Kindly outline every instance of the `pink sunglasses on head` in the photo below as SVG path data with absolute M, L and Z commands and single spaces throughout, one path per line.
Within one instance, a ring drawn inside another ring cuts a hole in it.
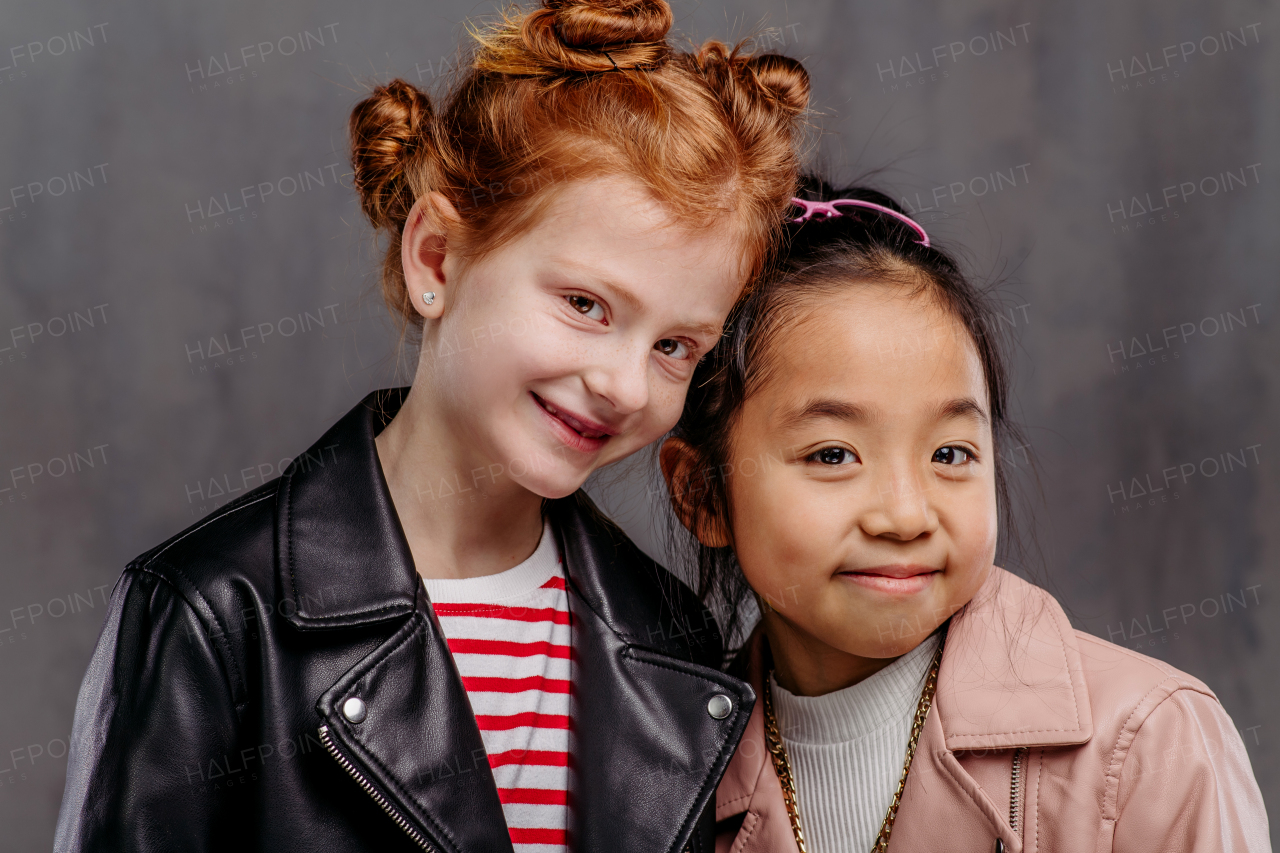
M 845 215 L 837 206 L 863 208 L 890 215 L 912 228 L 921 238 L 918 243 L 926 247 L 930 246 L 929 239 L 924 229 L 917 223 L 905 215 L 885 206 L 866 201 L 851 199 L 838 199 L 828 202 L 817 202 L 793 197 L 790 202 L 804 211 L 801 216 L 788 220 L 793 223 L 803 223 L 816 214 L 824 218 L 832 218 Z

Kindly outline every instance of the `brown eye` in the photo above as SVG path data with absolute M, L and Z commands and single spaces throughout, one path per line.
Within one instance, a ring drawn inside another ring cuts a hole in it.
M 934 462 L 950 466 L 964 464 L 973 460 L 972 454 L 968 451 L 962 448 L 953 446 L 939 448 L 934 454 L 932 460 Z
M 688 353 L 688 349 L 687 345 L 680 341 L 675 339 L 661 339 L 655 343 L 654 348 L 665 355 L 680 359 L 687 357 Z
M 847 448 L 837 447 L 826 447 L 810 455 L 809 460 L 828 466 L 838 466 L 848 464 L 857 460 L 856 455 Z
M 604 320 L 604 311 L 602 306 L 597 302 L 591 298 L 580 295 L 571 295 L 566 297 L 570 305 L 577 311 L 589 319 L 598 320 Z

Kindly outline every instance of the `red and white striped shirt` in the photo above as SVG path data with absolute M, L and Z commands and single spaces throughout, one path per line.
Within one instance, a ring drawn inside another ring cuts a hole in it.
M 516 567 L 494 575 L 463 579 L 424 579 L 424 583 L 466 689 L 498 789 L 510 836 L 517 853 L 564 853 L 567 849 L 569 767 L 571 639 L 565 577 L 553 533 L 548 523 L 535 553 Z

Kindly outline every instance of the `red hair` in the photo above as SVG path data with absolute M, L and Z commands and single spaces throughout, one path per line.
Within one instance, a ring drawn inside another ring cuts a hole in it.
M 666 39 L 673 17 L 665 0 L 543 0 L 542 8 L 526 13 L 506 12 L 496 25 L 472 31 L 477 43 L 470 66 L 437 111 L 428 95 L 400 79 L 379 87 L 355 107 L 350 119 L 355 184 L 366 216 L 391 238 L 381 274 L 383 294 L 390 308 L 411 325 L 422 325 L 407 293 L 400 258 L 400 236 L 414 202 L 434 191 L 446 197 L 459 212 L 463 232 L 455 245 L 469 258 L 490 251 L 528 227 L 558 184 L 605 175 L 624 175 L 640 181 L 676 219 L 696 228 L 731 217 L 743 241 L 749 274 L 761 269 L 795 189 L 799 164 L 796 148 L 809 95 L 809 77 L 799 62 L 776 54 L 748 55 L 711 40 L 694 53 L 673 51 Z

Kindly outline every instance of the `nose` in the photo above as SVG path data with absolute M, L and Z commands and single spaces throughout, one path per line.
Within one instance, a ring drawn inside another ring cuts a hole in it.
M 860 525 L 868 535 L 906 542 L 933 532 L 938 527 L 938 518 L 929 494 L 931 480 L 921 478 L 918 473 L 904 465 L 884 470 L 882 476 L 875 479 L 874 484 L 877 493 L 873 503 L 863 515 Z
M 584 373 L 584 381 L 589 392 L 606 400 L 619 416 L 629 415 L 644 409 L 649 403 L 649 348 L 636 346 L 620 347 Z

